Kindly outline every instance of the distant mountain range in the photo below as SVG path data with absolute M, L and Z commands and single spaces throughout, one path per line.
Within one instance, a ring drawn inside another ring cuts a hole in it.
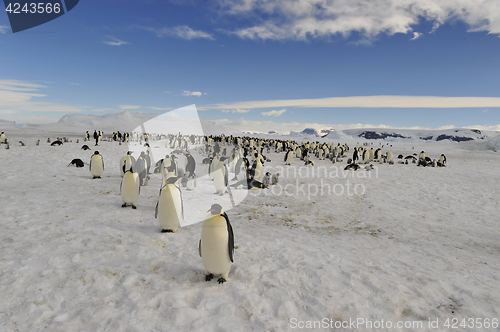
M 429 141 L 446 141 L 459 142 L 488 139 L 498 136 L 500 132 L 461 128 L 428 130 L 422 129 L 391 129 L 369 128 L 341 130 L 336 130 L 332 128 L 323 129 L 307 128 L 300 132 L 290 131 L 288 135 L 272 131 L 266 134 L 258 133 L 243 132 L 228 128 L 215 121 L 201 120 L 201 125 L 205 134 L 210 135 L 244 135 L 272 137 L 279 137 L 315 141 L 320 139 L 333 140 L 353 139 L 357 140 L 418 141 L 422 142 Z M 11 128 L 24 128 L 50 132 L 73 133 L 81 133 L 86 131 L 101 130 L 108 134 L 114 131 L 129 132 L 146 122 L 160 115 L 158 114 L 123 111 L 119 113 L 111 113 L 102 115 L 90 114 L 72 114 L 64 115 L 57 123 L 34 125 L 19 125 L 12 121 L 0 120 L 0 130 Z

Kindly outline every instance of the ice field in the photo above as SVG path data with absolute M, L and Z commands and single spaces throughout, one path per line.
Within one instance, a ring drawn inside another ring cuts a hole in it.
M 182 228 L 175 234 L 161 234 L 159 223 L 153 216 L 162 176 L 152 175 L 148 186 L 142 187 L 137 210 L 121 207 L 119 162 L 128 149 L 113 142 L 102 142 L 98 148 L 88 141 L 91 151 L 82 151 L 83 136 L 68 136 L 73 142 L 52 148 L 45 140 L 68 135 L 13 129 L 9 134 L 10 150 L 0 146 L 0 331 L 340 331 L 344 330 L 437 331 L 458 330 L 444 327 L 447 320 L 500 319 L 500 153 L 485 149 L 487 142 L 392 142 L 394 155 L 418 153 L 423 149 L 432 159 L 447 154 L 447 168 L 418 167 L 414 164 L 404 165 L 375 164 L 372 171 L 342 172 L 346 163 L 337 164 L 313 158 L 314 168 L 306 167 L 295 157 L 291 167 L 285 168 L 283 154 L 263 153 L 273 161 L 265 164 L 267 171 L 281 173 L 279 186 L 252 192 L 237 207 L 226 209 L 235 233 L 235 260 L 227 283 L 205 282 L 203 263 L 198 254 L 201 222 Z M 211 181 L 206 178 L 198 180 L 198 187 L 192 192 L 183 192 L 184 202 L 190 202 L 191 216 L 205 215 L 214 199 L 227 203 L 210 192 Z M 66 167 L 74 157 L 88 162 L 95 148 L 104 156 L 105 170 L 103 178 L 92 180 L 87 164 L 84 168 Z M 341 325 L 357 319 L 391 322 L 393 328 L 371 328 L 366 325 Z M 498 327 L 458 326 L 461 331 L 500 331 Z M 208 167 L 201 165 L 203 155 L 195 155 L 198 172 L 206 172 Z M 409 328 L 396 328 L 398 322 L 416 324 Z M 429 321 L 439 320 L 439 329 L 429 327 Z M 306 327 L 318 321 L 334 325 Z M 151 142 L 152 151 L 165 143 Z M 356 144 L 356 139 L 347 142 L 352 149 Z M 294 137 L 300 143 L 309 139 Z M 19 139 L 27 145 L 21 148 Z

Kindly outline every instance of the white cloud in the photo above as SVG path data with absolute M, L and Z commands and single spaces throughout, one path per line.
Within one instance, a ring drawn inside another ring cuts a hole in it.
M 137 109 L 141 108 L 141 106 L 135 105 L 119 105 L 119 108 L 123 110 L 130 110 Z
M 5 26 L 0 26 L 0 34 L 6 34 L 9 29 L 9 27 Z
M 76 85 L 77 86 L 81 84 L 77 83 L 69 83 L 72 85 Z
M 183 96 L 195 96 L 199 97 L 203 95 L 203 93 L 199 91 L 195 91 L 191 92 L 192 91 L 183 90 Z
M 238 102 L 230 104 L 220 104 L 198 107 L 198 110 L 219 109 L 248 109 L 298 107 L 305 108 L 350 108 L 354 107 L 369 108 L 477 108 L 500 107 L 500 97 L 452 97 L 430 96 L 402 96 L 380 95 L 378 96 L 364 96 L 336 97 L 312 99 L 271 100 Z
M 123 41 L 115 37 L 111 36 L 107 36 L 108 40 L 109 39 L 111 40 L 103 41 L 103 43 L 112 46 L 119 46 L 127 44 L 131 44 L 129 42 Z
M 231 32 L 242 38 L 281 40 L 287 39 L 306 40 L 312 38 L 339 36 L 347 37 L 354 32 L 359 32 L 362 40 L 369 41 L 374 39 L 380 34 L 411 33 L 416 25 L 423 21 L 429 22 L 433 25 L 432 32 L 447 22 L 458 20 L 464 22 L 470 27 L 469 31 L 487 31 L 494 34 L 500 34 L 500 3 L 496 0 L 346 0 L 219 0 L 222 12 L 237 17 L 241 17 L 246 21 L 253 20 L 256 24 Z M 261 17 L 268 17 L 263 22 Z
M 18 112 L 14 110 L 4 109 L 0 109 L 0 115 L 14 114 L 18 113 Z
M 251 111 L 249 110 L 239 109 L 236 109 L 232 110 L 222 110 L 222 112 L 227 113 L 228 113 L 232 112 L 233 114 L 236 113 L 247 113 Z
M 175 37 L 187 40 L 198 39 L 205 39 L 214 40 L 214 37 L 210 34 L 206 32 L 199 30 L 194 30 L 186 25 L 181 26 L 173 27 L 167 27 L 159 29 L 155 28 L 147 27 L 139 27 L 139 28 L 154 32 L 158 37 L 162 38 L 167 36 L 171 37 Z
M 271 117 L 278 117 L 282 115 L 288 110 L 285 109 L 283 109 L 279 111 L 273 110 L 268 112 L 264 112 L 260 113 L 264 116 Z
M 423 34 L 418 32 L 413 32 L 413 36 L 414 35 L 410 40 L 411 41 L 415 40 L 423 36 Z
M 39 93 L 40 89 L 46 88 L 46 86 L 29 82 L 14 80 L 0 80 L 0 110 L 5 111 L 9 111 L 12 115 L 12 111 L 19 112 L 63 112 L 67 113 L 84 111 L 84 107 L 64 105 L 50 102 L 37 101 L 36 99 L 47 97 L 47 95 Z

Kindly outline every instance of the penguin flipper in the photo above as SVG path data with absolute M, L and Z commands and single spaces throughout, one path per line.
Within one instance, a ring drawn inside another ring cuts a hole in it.
M 199 242 L 199 253 L 200 257 L 202 257 L 201 244 L 201 239 Z
M 226 219 L 228 234 L 228 245 L 229 257 L 232 263 L 234 263 L 234 235 L 233 230 L 228 217 L 226 213 L 223 213 L 222 216 Z
M 229 178 L 228 174 L 228 170 L 226 166 L 227 165 L 224 165 L 225 175 L 224 174 L 225 187 L 227 187 L 229 183 L 228 176 Z
M 155 208 L 155 218 L 158 218 L 158 211 L 159 201 L 158 201 Z

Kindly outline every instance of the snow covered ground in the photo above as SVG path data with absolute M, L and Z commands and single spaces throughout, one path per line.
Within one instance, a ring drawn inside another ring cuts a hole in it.
M 82 140 L 52 148 L 46 142 L 47 137 L 65 136 L 18 129 L 6 133 L 11 144 L 9 151 L 0 146 L 0 228 L 0 331 L 332 331 L 352 330 L 367 331 L 458 331 L 445 327 L 446 320 L 457 318 L 459 331 L 499 331 L 499 327 L 486 329 L 475 324 L 464 328 L 459 325 L 463 318 L 500 319 L 500 249 L 499 198 L 500 154 L 486 149 L 486 142 L 450 143 L 392 143 L 394 155 L 425 151 L 432 159 L 447 154 L 447 168 L 420 168 L 413 165 L 375 165 L 376 170 L 342 173 L 343 165 L 314 160 L 315 168 L 304 167 L 297 158 L 288 169 L 284 169 L 283 154 L 268 153 L 272 162 L 266 165 L 270 172 L 281 172 L 280 185 L 269 190 L 253 192 L 238 207 L 228 210 L 235 234 L 235 260 L 227 284 L 206 283 L 201 259 L 198 254 L 201 223 L 182 228 L 175 234 L 162 234 L 154 213 L 161 177 L 153 174 L 148 186 L 142 188 L 138 209 L 121 208 L 119 162 L 128 147 L 104 141 L 98 149 L 104 157 L 106 167 L 103 180 L 92 180 L 87 166 L 82 169 L 66 166 L 75 157 L 88 162 L 93 151 L 81 151 Z M 203 215 L 212 205 L 200 195 L 185 192 L 184 200 L 194 200 Z M 376 326 L 349 324 L 359 319 L 369 320 Z M 415 326 L 411 328 L 397 328 L 398 321 Z M 199 189 L 211 183 L 206 179 L 199 179 Z M 201 164 L 202 156 L 196 156 L 199 170 L 207 171 Z M 438 322 L 438 328 L 429 327 L 429 320 Z M 323 166 L 327 173 L 311 173 Z M 26 147 L 19 146 L 17 140 L 24 140 Z M 384 328 L 374 329 L 384 320 Z

